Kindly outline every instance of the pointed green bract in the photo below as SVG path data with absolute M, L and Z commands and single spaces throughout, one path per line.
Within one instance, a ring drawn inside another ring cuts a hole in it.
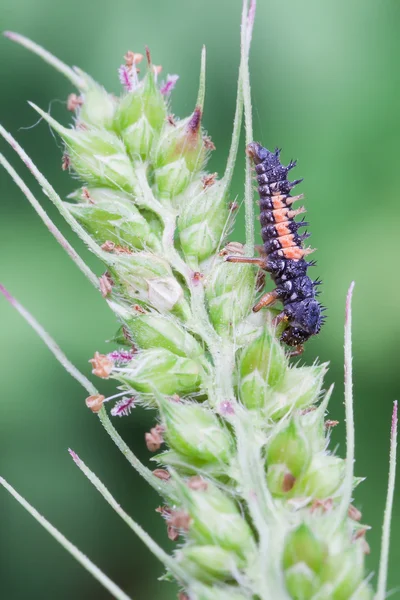
M 78 70 L 80 76 L 85 83 L 85 90 L 82 94 L 82 105 L 78 107 L 77 116 L 80 124 L 90 127 L 98 128 L 99 129 L 104 128 L 110 130 L 113 124 L 114 114 L 118 104 L 116 98 L 111 95 L 101 86 L 97 83 L 88 75 L 82 71 Z
M 162 418 L 165 425 L 166 437 L 171 448 L 177 453 L 189 459 L 193 459 L 202 463 L 214 463 L 227 462 L 233 451 L 233 441 L 228 431 L 217 417 L 200 405 L 194 404 L 182 404 L 165 399 L 159 400 Z
M 235 265 L 216 259 L 215 264 L 206 282 L 206 294 L 209 316 L 217 332 L 223 336 L 232 336 L 236 328 L 249 313 L 253 301 L 254 295 L 255 275 L 252 267 Z
M 129 362 L 126 366 L 113 375 L 118 380 L 128 385 L 135 391 L 152 394 L 155 390 L 162 394 L 188 394 L 200 390 L 202 370 L 201 365 L 195 360 L 180 357 L 165 349 L 150 349 L 142 351 Z
M 269 328 L 265 327 L 262 335 L 249 344 L 243 351 L 241 355 L 239 367 L 240 381 L 240 397 L 242 402 L 250 409 L 261 409 L 266 405 L 272 393 L 272 389 L 278 386 L 282 382 L 288 367 L 284 352 L 281 346 L 277 340 L 271 333 Z
M 101 245 L 108 241 L 112 242 L 117 246 L 129 249 L 143 249 L 147 247 L 157 250 L 160 246 L 158 237 L 153 234 L 149 225 L 144 217 L 129 199 L 123 198 L 123 193 L 116 191 L 111 201 L 107 199 L 96 199 L 95 203 L 81 204 L 66 203 L 67 207 L 81 225 L 92 235 L 93 239 Z
M 321 453 L 314 455 L 310 465 L 306 472 L 299 480 L 296 485 L 296 494 L 320 498 L 328 498 L 337 491 L 343 480 L 344 474 L 344 462 L 341 458 Z
M 230 578 L 238 569 L 243 562 L 233 553 L 216 546 L 208 545 L 203 546 L 189 546 L 183 549 L 179 560 L 180 566 L 197 579 L 206 583 L 210 583 L 219 580 L 223 581 Z
M 150 70 L 140 85 L 134 90 L 126 94 L 120 101 L 115 115 L 114 124 L 115 131 L 120 135 L 128 151 L 134 160 L 142 159 L 145 160 L 149 157 L 154 143 L 167 117 L 167 108 L 164 98 L 156 86 L 153 73 Z
M 180 243 L 189 263 L 197 264 L 211 255 L 221 243 L 224 231 L 226 229 L 229 216 L 228 208 L 224 193 L 224 186 L 221 181 L 207 186 L 201 182 L 196 182 L 189 187 L 188 194 L 191 200 L 182 204 L 181 211 L 177 221 Z
M 188 536 L 201 545 L 215 544 L 226 550 L 236 552 L 239 557 L 244 557 L 253 548 L 254 540 L 251 530 L 245 519 L 241 516 L 240 512 L 235 504 L 230 498 L 211 483 L 207 483 L 206 488 L 193 490 L 182 500 L 191 518 L 191 523 Z
M 164 348 L 179 356 L 195 358 L 203 356 L 203 348 L 189 332 L 179 325 L 177 320 L 167 319 L 156 314 L 139 315 L 134 318 L 126 321 L 126 325 L 129 331 L 130 337 L 136 346 L 144 349 L 151 348 Z

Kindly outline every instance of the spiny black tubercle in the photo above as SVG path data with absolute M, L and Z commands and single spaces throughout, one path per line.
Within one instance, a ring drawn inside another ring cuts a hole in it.
M 317 287 L 321 284 L 319 280 L 313 281 L 307 274 L 308 267 L 315 265 L 315 261 L 308 262 L 303 258 L 311 251 L 303 248 L 303 241 L 309 234 L 299 234 L 297 230 L 309 224 L 304 221 L 295 222 L 296 211 L 292 210 L 293 197 L 289 192 L 303 180 L 288 181 L 287 176 L 296 163 L 291 161 L 288 166 L 281 165 L 279 149 L 271 152 L 254 141 L 248 145 L 247 151 L 255 166 L 256 176 L 259 186 L 261 231 L 266 257 L 264 269 L 269 272 L 276 285 L 275 295 L 283 302 L 283 317 L 288 325 L 281 335 L 281 341 L 291 346 L 300 346 L 312 336 L 319 332 L 325 318 L 322 314 L 324 309 L 316 299 L 318 294 Z M 305 211 L 301 208 L 298 213 Z

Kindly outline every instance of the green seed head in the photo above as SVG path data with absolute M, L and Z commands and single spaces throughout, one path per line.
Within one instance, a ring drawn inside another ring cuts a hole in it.
M 215 328 L 220 335 L 227 336 L 231 336 L 236 328 L 249 313 L 252 305 L 254 295 L 255 275 L 254 270 L 251 266 L 232 264 L 222 260 L 218 261 L 216 260 L 215 265 L 206 281 L 206 296 L 210 318 Z
M 299 367 L 287 369 L 281 382 L 276 388 L 270 397 L 266 408 L 266 412 L 268 416 L 274 419 L 282 418 L 288 411 L 294 408 L 306 408 L 318 401 L 322 390 L 324 376 L 327 369 L 327 364 L 322 364 L 309 367 Z
M 323 453 L 318 453 L 313 456 L 311 463 L 308 469 L 299 479 L 296 485 L 296 494 L 299 496 L 303 495 L 323 499 L 332 496 L 338 489 L 343 479 L 344 473 L 344 463 L 343 459 Z
M 163 313 L 172 312 L 177 315 L 187 317 L 189 313 L 189 308 L 185 299 L 183 289 L 174 276 L 169 263 L 163 258 L 149 252 L 137 252 L 131 255 L 118 255 L 114 257 L 110 270 L 118 286 L 120 292 L 126 300 L 133 302 L 139 300 Z
M 298 477 L 305 472 L 309 465 L 312 457 L 310 445 L 304 431 L 299 424 L 297 419 L 292 417 L 286 426 L 275 434 L 268 445 L 266 457 L 267 473 L 267 479 L 271 492 L 281 495 L 291 491 Z
M 285 582 L 287 590 L 293 600 L 310 600 L 318 590 L 320 586 L 320 581 L 318 575 L 304 562 L 300 562 L 285 570 Z
M 218 586 L 215 582 L 212 586 L 208 586 L 197 583 L 189 589 L 189 597 L 197 598 L 195 600 L 249 600 L 249 596 L 245 593 L 242 594 L 239 590 L 237 586 L 228 586 L 230 585 Z
M 181 246 L 187 258 L 188 262 L 196 267 L 198 263 L 207 258 L 217 249 L 227 225 L 229 214 L 224 195 L 224 185 L 220 182 L 210 184 L 205 187 L 203 182 L 195 181 L 188 189 L 185 195 L 188 199 L 183 202 L 180 214 L 177 222 Z
M 171 448 L 177 453 L 189 459 L 193 459 L 202 463 L 226 463 L 229 459 L 233 450 L 233 441 L 227 429 L 223 427 L 218 417 L 209 410 L 200 405 L 193 403 L 178 403 L 162 398 L 159 402 L 165 428 L 165 436 Z
M 304 564 L 316 574 L 320 573 L 324 565 L 327 553 L 326 543 L 316 537 L 312 530 L 306 524 L 302 524 L 288 534 L 285 541 L 283 556 L 283 565 L 285 572 L 292 567 L 299 564 Z
M 181 357 L 197 358 L 203 355 L 203 348 L 190 333 L 180 326 L 177 320 L 156 314 L 139 314 L 135 317 L 126 321 L 126 325 L 133 343 L 142 349 L 153 348 L 164 348 Z
M 331 590 L 329 597 L 333 600 L 346 600 L 350 598 L 363 581 L 364 573 L 364 555 L 362 546 L 360 542 L 353 542 L 349 548 L 347 542 L 347 548 L 327 558 L 320 573 L 321 580 L 325 585 L 327 590 Z
M 82 104 L 78 105 L 77 116 L 78 122 L 90 127 L 99 129 L 103 128 L 110 130 L 112 127 L 114 115 L 117 105 L 117 100 L 111 95 L 88 75 L 79 69 L 75 68 L 85 82 L 85 90 L 82 94 Z
M 153 71 L 150 69 L 144 79 L 136 89 L 127 93 L 121 100 L 117 109 L 114 121 L 114 127 L 116 131 L 122 138 L 129 152 L 133 159 L 147 159 L 150 154 L 152 146 L 162 127 L 167 115 L 167 109 L 165 100 L 156 85 Z
M 205 545 L 203 546 L 188 546 L 179 551 L 179 561 L 182 568 L 196 579 L 205 583 L 211 583 L 218 580 L 223 581 L 232 577 L 232 574 L 237 573 L 239 566 L 243 561 L 234 553 L 213 545 Z
M 190 491 L 190 495 L 185 496 L 183 501 L 192 519 L 188 536 L 201 545 L 215 544 L 224 549 L 234 551 L 240 556 L 244 556 L 253 548 L 254 540 L 250 527 L 240 513 L 235 503 L 224 493 L 209 482 L 207 487 Z
M 68 129 L 62 126 L 49 115 L 32 104 L 31 105 L 51 126 L 62 138 L 65 142 L 70 164 L 79 176 L 89 185 L 113 187 L 131 192 L 135 189 L 136 179 L 133 167 L 122 142 L 114 133 L 100 130 L 78 130 Z
M 180 357 L 164 349 L 151 349 L 142 351 L 135 356 L 132 361 L 123 368 L 113 373 L 113 377 L 122 382 L 127 384 L 135 390 L 144 393 L 153 393 L 155 390 L 162 394 L 172 395 L 175 394 L 186 394 L 194 392 L 200 388 L 201 382 L 201 367 L 198 362 L 191 359 Z
M 160 248 L 159 239 L 152 231 L 146 219 L 134 205 L 129 195 L 121 191 L 104 188 L 85 188 L 83 193 L 88 200 L 78 204 L 64 203 L 78 221 L 100 246 L 108 241 L 112 242 L 117 248 L 134 249 L 152 248 L 156 250 Z
M 178 195 L 187 188 L 193 176 L 201 171 L 205 163 L 206 153 L 201 126 L 202 109 L 197 106 L 192 115 L 184 120 L 175 123 L 167 120 L 164 124 L 153 159 L 155 180 L 160 196 L 166 198 L 172 198 Z
M 242 353 L 239 366 L 240 382 L 239 388 L 241 401 L 250 409 L 258 409 L 262 408 L 266 405 L 271 394 L 271 389 L 277 386 L 282 381 L 287 368 L 287 361 L 282 347 L 276 339 L 270 332 L 269 328 L 265 327 L 264 331 L 259 337 L 249 344 Z

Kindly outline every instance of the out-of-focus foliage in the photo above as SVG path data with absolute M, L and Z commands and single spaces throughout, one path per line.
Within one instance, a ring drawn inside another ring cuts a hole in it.
M 330 418 L 342 420 L 332 435 L 344 453 L 343 376 L 343 328 L 345 292 L 352 278 L 356 280 L 354 304 L 354 358 L 357 474 L 369 477 L 356 491 L 356 505 L 363 510 L 363 521 L 371 524 L 369 567 L 376 571 L 386 484 L 391 404 L 400 388 L 398 360 L 400 278 L 398 272 L 400 214 L 397 195 L 400 116 L 398 111 L 400 39 L 398 35 L 400 7 L 395 0 L 348 3 L 344 0 L 334 2 L 259 0 L 251 63 L 255 137 L 266 146 L 282 146 L 284 159 L 298 158 L 297 176 L 303 176 L 312 242 L 317 247 L 318 273 L 324 281 L 322 301 L 329 309 L 327 323 L 319 337 L 309 343 L 303 361 L 331 360 L 329 378 L 336 383 Z M 161 518 L 153 511 L 159 501 L 123 459 L 84 404 L 84 391 L 62 370 L 32 331 L 10 306 L 0 303 L 2 384 L 0 430 L 1 473 L 60 529 L 135 598 L 173 599 L 173 589 L 155 580 L 163 570 L 130 534 L 76 469 L 65 450 L 70 446 L 98 473 L 127 510 L 165 546 L 169 545 Z M 119 90 L 117 69 L 127 49 L 142 52 L 145 44 L 150 46 L 155 64 L 162 64 L 165 72 L 181 75 L 173 96 L 173 112 L 183 116 L 191 111 L 196 98 L 200 49 L 205 42 L 209 54 L 204 122 L 217 148 L 209 168 L 222 173 L 229 145 L 234 108 L 239 51 L 240 0 L 189 2 L 182 0 L 138 2 L 134 0 L 51 2 L 47 0 L 2 0 L 0 28 L 18 31 L 48 48 L 67 63 L 78 65 L 111 90 Z M 89 373 L 88 359 L 115 333 L 114 319 L 105 304 L 47 232 L 13 183 L 1 172 L 0 266 L 1 280 L 50 331 L 77 366 Z M 41 597 L 100 599 L 109 596 L 4 492 L 0 496 L 0 595 L 13 600 Z M 62 77 L 25 50 L 1 38 L 1 118 L 61 194 L 74 190 L 68 175 L 61 170 L 61 147 L 25 102 L 30 99 L 67 124 L 65 101 L 72 88 Z M 117 423 L 124 438 L 146 460 L 144 431 L 152 425 L 152 414 L 137 410 Z M 395 567 L 400 559 L 400 503 L 396 503 L 393 521 L 390 587 L 400 584 Z M 243 161 L 238 164 L 231 198 L 241 200 Z M 28 182 L 31 178 L 7 147 L 4 151 Z M 69 232 L 46 198 L 42 200 L 63 231 Z M 234 238 L 243 242 L 243 228 L 237 228 Z M 102 270 L 92 258 L 93 269 Z M 41 191 L 31 183 L 39 198 Z

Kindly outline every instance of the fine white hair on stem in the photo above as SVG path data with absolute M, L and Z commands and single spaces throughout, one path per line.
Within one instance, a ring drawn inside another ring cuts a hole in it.
M 387 495 L 383 522 L 381 544 L 381 552 L 379 568 L 377 592 L 374 600 L 384 600 L 386 596 L 390 541 L 390 534 L 394 493 L 395 489 L 396 467 L 398 416 L 398 402 L 395 401 L 393 407 L 390 441 L 390 449 L 389 472 Z
M 18 312 L 38 335 L 46 345 L 55 357 L 69 374 L 79 382 L 89 394 L 94 395 L 98 393 L 97 389 L 95 387 L 86 376 L 81 373 L 66 356 L 58 345 L 40 324 L 10 293 L 4 286 L 0 284 L 0 292 L 6 299 Z
M 33 53 L 37 55 L 70 80 L 71 83 L 79 89 L 83 91 L 87 88 L 87 84 L 84 79 L 77 74 L 73 69 L 39 45 L 26 37 L 17 33 L 9 31 L 5 31 L 4 36 L 13 41 L 23 46 Z
M 199 87 L 197 99 L 196 106 L 201 108 L 202 112 L 203 111 L 205 95 L 206 81 L 206 47 L 203 45 L 201 55 L 201 62 L 199 82 Z
M 340 503 L 335 521 L 337 528 L 341 523 L 346 517 L 348 509 L 351 502 L 353 486 L 355 450 L 355 436 L 354 417 L 353 394 L 352 361 L 352 298 L 355 282 L 352 282 L 349 288 L 346 300 L 345 321 L 344 350 L 344 395 L 346 430 L 346 458 L 344 479 L 342 489 L 342 494 Z
M 251 40 L 254 21 L 256 4 L 255 0 L 251 0 L 250 8 L 247 12 L 247 2 L 244 2 L 243 9 L 241 30 L 242 50 L 244 46 L 245 51 L 241 53 L 241 59 L 240 63 L 238 81 L 236 103 L 232 139 L 226 167 L 223 179 L 225 184 L 224 194 L 228 191 L 232 178 L 238 150 L 241 131 L 244 101 L 243 84 L 243 73 L 246 67 Z
M 74 451 L 68 450 L 75 463 L 88 479 L 114 510 L 125 522 L 154 555 L 157 558 L 173 573 L 175 577 L 185 583 L 186 577 L 185 572 L 170 555 L 169 555 L 143 530 L 141 526 L 132 519 L 122 508 L 109 491 L 99 479 L 86 465 Z
M 55 190 L 15 139 L 4 127 L 0 125 L 0 134 L 5 140 L 15 151 L 30 171 L 41 186 L 44 192 L 55 205 L 61 214 L 75 232 L 95 255 L 106 263 L 110 261 L 109 255 L 101 250 L 97 244 L 71 214 L 69 210 L 65 207 L 63 202 Z
M 55 341 L 38 322 L 8 291 L 4 286 L 0 284 L 0 292 L 19 313 L 39 336 L 55 357 L 70 375 L 75 378 L 90 395 L 97 395 L 98 391 L 89 379 L 79 371 L 67 357 Z M 154 476 L 152 472 L 140 462 L 136 456 L 122 439 L 112 424 L 103 406 L 98 415 L 103 426 L 116 445 L 129 462 L 148 483 L 160 494 L 168 497 L 168 491 L 165 483 Z
M 95 275 L 66 239 L 61 232 L 53 222 L 27 186 L 4 156 L 0 153 L 0 163 L 7 171 L 15 183 L 20 189 L 44 223 L 50 232 L 64 249 L 83 273 L 96 288 L 99 289 L 99 284 L 97 276 Z
M 54 539 L 78 561 L 103 587 L 109 591 L 112 596 L 118 600 L 130 600 L 130 598 L 82 552 L 48 521 L 2 477 L 0 477 L 0 484 L 30 513 L 43 528 L 47 530 Z
M 246 133 L 245 137 L 246 141 L 246 146 L 253 141 L 252 110 L 250 80 L 248 63 L 249 59 L 250 44 L 255 16 L 256 0 L 251 0 L 250 11 L 248 9 L 248 1 L 244 0 L 243 4 L 241 34 L 241 53 L 243 69 L 241 71 L 243 94 Z M 254 206 L 253 199 L 252 170 L 250 158 L 246 154 L 245 183 L 245 221 L 246 243 L 246 254 L 251 257 L 254 253 Z

